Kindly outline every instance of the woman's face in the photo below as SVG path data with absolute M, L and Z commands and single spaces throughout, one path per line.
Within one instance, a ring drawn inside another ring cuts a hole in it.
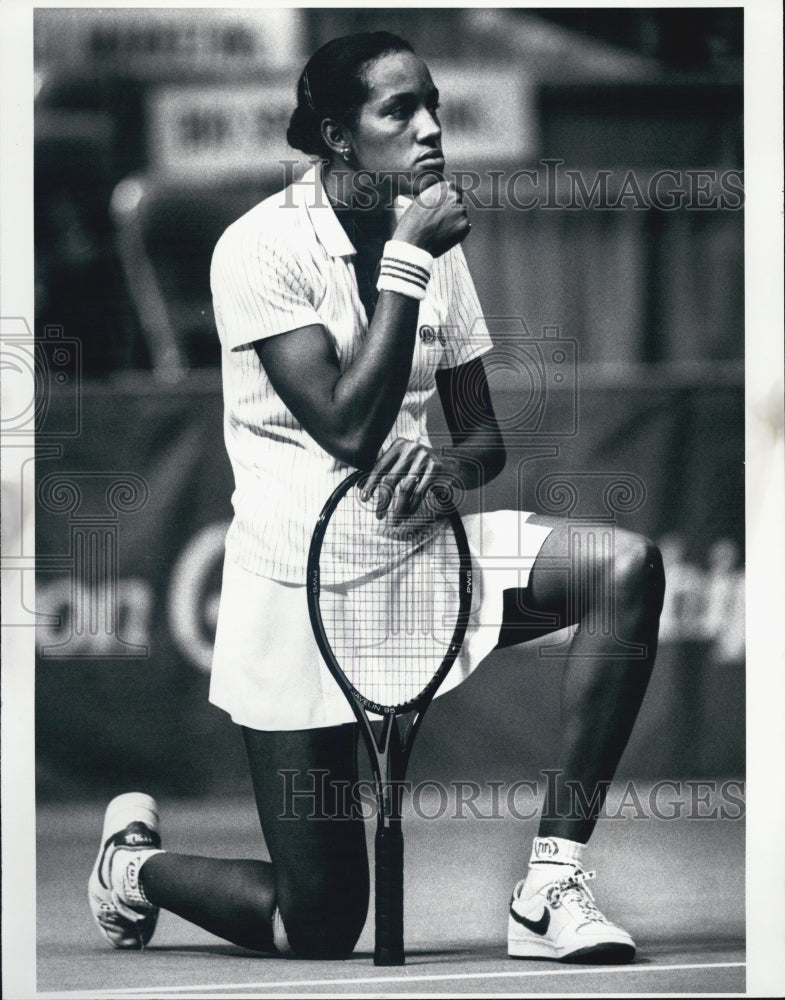
M 365 70 L 368 96 L 361 108 L 351 135 L 356 169 L 382 174 L 395 172 L 403 175 L 399 188 L 402 193 L 410 193 L 416 176 L 426 173 L 442 173 L 445 166 L 441 148 L 441 128 L 438 117 L 439 94 L 424 63 L 410 51 L 385 54 L 370 64 Z

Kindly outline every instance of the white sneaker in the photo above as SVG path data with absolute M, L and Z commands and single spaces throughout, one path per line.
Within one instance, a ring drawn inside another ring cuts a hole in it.
M 139 868 L 153 854 L 160 853 L 160 844 L 158 808 L 154 799 L 142 793 L 127 793 L 112 799 L 106 810 L 99 853 L 88 883 L 88 898 L 94 919 L 103 936 L 116 949 L 141 949 L 148 943 L 155 929 L 159 912 L 145 897 L 139 881 Z
M 513 957 L 550 959 L 555 961 L 621 964 L 633 961 L 636 945 L 628 933 L 607 920 L 597 908 L 592 894 L 585 884 L 597 874 L 576 868 L 570 875 L 546 883 L 524 894 L 525 879 L 517 884 L 511 899 L 508 924 L 508 954 Z

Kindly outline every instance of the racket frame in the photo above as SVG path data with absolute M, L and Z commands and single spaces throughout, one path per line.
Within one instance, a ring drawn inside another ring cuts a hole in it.
M 367 748 L 373 774 L 377 806 L 376 861 L 376 938 L 374 961 L 376 965 L 403 965 L 405 961 L 403 938 L 403 843 L 401 827 L 401 792 L 413 744 L 426 711 L 459 654 L 468 625 L 473 593 L 472 563 L 465 531 L 459 514 L 453 505 L 443 502 L 440 512 L 450 522 L 459 553 L 459 608 L 454 630 L 441 665 L 428 683 L 416 697 L 397 705 L 384 705 L 370 699 L 357 690 L 342 669 L 332 649 L 323 624 L 319 603 L 320 589 L 319 561 L 323 542 L 332 514 L 348 492 L 368 476 L 368 472 L 359 469 L 341 482 L 324 505 L 312 535 L 307 564 L 307 601 L 314 636 L 325 663 L 350 704 Z M 382 717 L 377 737 L 374 728 L 368 712 Z M 398 720 L 405 715 L 409 716 L 402 732 Z

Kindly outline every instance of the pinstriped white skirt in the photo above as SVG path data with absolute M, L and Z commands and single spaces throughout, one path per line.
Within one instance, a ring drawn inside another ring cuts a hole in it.
M 312 634 L 305 586 L 286 584 L 253 574 L 227 558 L 225 562 L 210 685 L 210 701 L 230 714 L 235 723 L 258 730 L 275 731 L 325 727 L 355 721 L 351 708 L 325 665 Z M 500 511 L 466 516 L 463 521 L 472 555 L 474 575 L 472 613 L 461 653 L 437 693 L 442 694 L 461 684 L 497 644 L 502 620 L 503 590 L 526 587 L 532 565 L 551 529 L 529 522 L 530 512 Z

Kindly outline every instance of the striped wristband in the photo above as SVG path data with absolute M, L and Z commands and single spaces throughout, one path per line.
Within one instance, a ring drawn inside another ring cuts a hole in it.
M 377 287 L 379 291 L 387 290 L 396 292 L 418 300 L 424 299 L 433 264 L 433 257 L 426 251 L 409 243 L 397 240 L 390 240 L 385 245 L 380 267 Z

